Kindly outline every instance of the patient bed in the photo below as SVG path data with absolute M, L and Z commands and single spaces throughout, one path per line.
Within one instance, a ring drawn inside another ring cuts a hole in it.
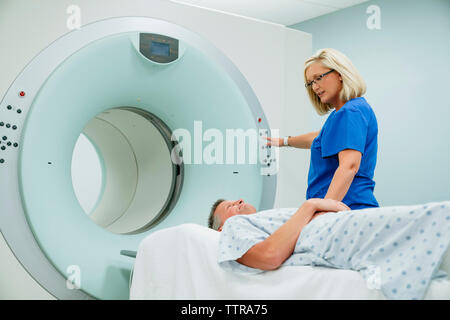
M 381 291 L 373 284 L 366 282 L 358 271 L 314 266 L 283 266 L 276 270 L 252 275 L 243 275 L 224 270 L 217 263 L 220 232 L 195 224 L 184 224 L 177 226 L 157 231 L 150 235 L 142 241 L 138 249 L 130 289 L 130 299 L 247 299 L 252 300 L 265 299 L 270 300 L 287 299 L 368 299 L 372 300 L 385 299 Z M 450 299 L 450 281 L 445 278 L 432 280 L 424 299 Z M 440 268 L 450 274 L 450 255 L 448 249 Z

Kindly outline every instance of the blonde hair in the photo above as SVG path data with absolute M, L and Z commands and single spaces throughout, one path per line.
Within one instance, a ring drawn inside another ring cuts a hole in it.
M 307 82 L 306 73 L 307 68 L 314 62 L 321 62 L 323 66 L 334 70 L 339 73 L 342 79 L 342 88 L 339 94 L 340 99 L 345 102 L 351 99 L 362 96 L 366 91 L 366 84 L 358 71 L 347 56 L 346 56 L 341 52 L 335 49 L 329 48 L 323 48 L 325 49 L 320 49 L 312 56 L 305 61 L 304 68 L 304 77 L 305 83 Z M 307 90 L 310 100 L 319 115 L 327 114 L 333 108 L 330 104 L 321 102 L 319 97 L 313 91 L 310 85 Z

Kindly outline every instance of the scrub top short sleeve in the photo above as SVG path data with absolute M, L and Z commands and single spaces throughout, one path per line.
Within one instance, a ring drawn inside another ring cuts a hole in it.
M 352 108 L 343 108 L 337 112 L 335 112 L 331 120 L 327 123 L 322 135 L 322 156 L 323 158 L 332 156 L 337 154 L 341 151 L 347 149 L 359 150 L 363 155 L 365 147 L 368 128 L 368 122 L 360 110 Z

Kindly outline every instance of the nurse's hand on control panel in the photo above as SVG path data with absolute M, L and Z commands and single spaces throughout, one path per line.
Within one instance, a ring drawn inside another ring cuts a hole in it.
M 266 145 L 269 146 L 276 146 L 280 147 L 284 146 L 284 143 L 283 138 L 277 138 L 265 137 L 265 138 L 267 141 Z
M 292 136 L 286 137 L 287 139 L 287 145 L 290 147 L 298 148 L 303 149 L 310 149 L 312 144 L 313 140 L 319 135 L 320 131 L 313 131 L 315 132 L 311 132 L 304 134 L 296 136 Z M 266 137 L 264 138 L 268 140 L 267 145 L 270 146 L 276 146 L 281 147 L 285 146 L 284 142 L 284 138 L 274 138 Z

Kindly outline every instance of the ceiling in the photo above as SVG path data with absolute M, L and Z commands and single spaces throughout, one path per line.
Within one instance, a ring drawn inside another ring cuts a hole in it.
M 196 6 L 238 15 L 288 26 L 320 16 L 345 8 L 368 1 L 369 0 L 169 0 L 171 1 Z

